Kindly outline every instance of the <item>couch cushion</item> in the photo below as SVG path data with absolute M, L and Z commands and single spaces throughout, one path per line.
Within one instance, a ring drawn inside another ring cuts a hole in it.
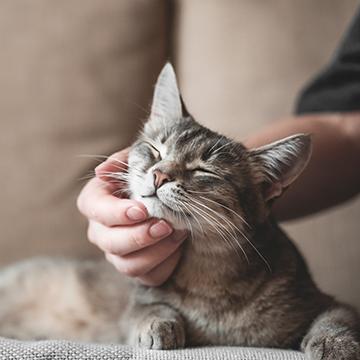
M 0 68 L 0 149 L 2 160 L 2 176 L 0 182 L 0 198 L 1 244 L 0 263 L 9 262 L 23 257 L 43 254 L 90 255 L 96 250 L 86 242 L 85 222 L 78 213 L 75 206 L 76 197 L 83 183 L 79 179 L 97 163 L 77 156 L 83 154 L 108 154 L 127 145 L 145 117 L 154 82 L 159 71 L 165 60 L 166 50 L 166 2 L 162 0 L 147 1 L 143 0 L 87 0 L 50 2 L 46 0 L 31 2 L 24 0 L 5 0 L 0 3 L 0 41 L 1 45 Z
M 85 344 L 75 343 L 64 341 L 53 341 L 23 342 L 19 341 L 2 339 L 0 337 L 0 359 L 8 360 L 17 359 L 36 360 L 34 359 L 50 360 L 54 359 L 59 360 L 98 360 L 102 359 L 111 360 L 128 360 L 132 359 L 147 360 L 218 360 L 222 359 L 227 360 L 304 360 L 303 354 L 299 352 L 270 349 L 230 347 L 209 347 L 192 349 L 165 351 L 145 350 L 133 348 L 127 346 L 111 345 Z

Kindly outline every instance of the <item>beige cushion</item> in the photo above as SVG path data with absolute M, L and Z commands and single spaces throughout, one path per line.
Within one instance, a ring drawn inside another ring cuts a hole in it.
M 357 0 L 299 1 L 269 0 L 265 1 L 241 0 L 211 0 L 203 1 L 181 0 L 179 4 L 177 42 L 178 68 L 185 101 L 197 119 L 210 127 L 240 139 L 244 138 L 264 125 L 291 113 L 296 95 L 301 87 L 329 58 L 358 5 Z M 360 309 L 360 283 L 358 279 L 360 268 L 359 255 L 360 251 L 359 226 L 360 201 L 356 200 L 345 206 L 286 227 L 306 256 L 317 281 L 323 289 L 355 305 Z
M 47 1 L 5 0 L 0 2 L 0 139 L 1 167 L 0 199 L 1 243 L 0 262 L 5 263 L 24 257 L 45 254 L 56 254 L 88 256 L 96 250 L 86 242 L 85 223 L 76 210 L 75 201 L 82 183 L 79 179 L 97 163 L 86 158 L 78 158 L 79 154 L 108 154 L 127 145 L 137 129 L 141 120 L 145 118 L 154 81 L 165 60 L 166 46 L 166 3 L 161 0 L 123 0 L 77 0 Z

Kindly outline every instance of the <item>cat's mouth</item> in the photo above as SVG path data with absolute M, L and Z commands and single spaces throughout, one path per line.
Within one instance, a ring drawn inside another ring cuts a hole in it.
M 156 197 L 157 199 L 157 195 L 155 191 L 154 193 L 146 195 L 139 195 L 143 198 L 152 198 Z
M 174 228 L 179 229 L 187 229 L 187 225 L 189 221 L 189 216 L 186 212 L 186 210 L 180 210 L 175 198 L 169 194 L 158 193 L 154 190 L 150 190 L 149 193 L 145 193 L 137 195 L 137 200 L 142 201 L 146 208 L 150 217 L 161 218 L 167 220 L 172 224 Z M 183 219 L 186 215 L 187 219 Z
M 160 205 L 166 208 L 173 211 L 173 209 L 166 204 L 157 194 L 155 191 L 154 193 L 146 195 L 141 195 L 141 198 L 146 199 L 155 200 L 156 202 L 162 204 Z
M 157 192 L 155 190 L 153 193 L 149 194 L 144 194 L 140 195 L 142 199 L 148 203 L 147 201 L 150 201 L 150 204 L 158 206 L 160 209 L 170 211 L 171 213 L 175 213 L 177 212 L 174 208 L 174 204 L 168 202 L 166 198 L 158 196 Z

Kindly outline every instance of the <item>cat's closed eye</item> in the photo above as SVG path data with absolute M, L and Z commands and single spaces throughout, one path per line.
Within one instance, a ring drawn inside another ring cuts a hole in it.
M 212 171 L 202 167 L 198 167 L 191 170 L 195 176 L 210 176 L 219 178 L 219 175 Z
M 143 142 L 143 144 L 147 146 L 147 147 L 150 151 L 153 156 L 157 161 L 162 160 L 161 154 L 159 150 L 152 144 L 149 142 Z

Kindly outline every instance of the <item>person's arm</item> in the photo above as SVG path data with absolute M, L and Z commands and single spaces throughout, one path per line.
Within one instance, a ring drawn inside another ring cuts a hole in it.
M 246 140 L 245 145 L 250 148 L 254 148 L 296 133 L 307 133 L 312 134 L 313 146 L 313 154 L 309 164 L 302 175 L 297 180 L 274 205 L 274 214 L 280 220 L 287 220 L 308 215 L 338 204 L 347 200 L 359 193 L 360 189 L 360 113 L 353 113 L 312 115 L 294 117 L 275 123 L 252 136 Z
M 313 134 L 313 140 L 314 148 L 312 160 L 302 176 L 298 180 L 275 204 L 274 213 L 281 219 L 291 219 L 313 213 L 345 201 L 358 193 L 360 189 L 360 155 L 359 151 L 360 141 L 360 8 L 359 8 L 343 38 L 332 58 L 324 68 L 314 77 L 310 81 L 299 94 L 295 107 L 296 117 L 276 123 L 270 127 L 262 130 L 248 140 L 248 146 L 255 147 L 294 133 L 302 132 Z

